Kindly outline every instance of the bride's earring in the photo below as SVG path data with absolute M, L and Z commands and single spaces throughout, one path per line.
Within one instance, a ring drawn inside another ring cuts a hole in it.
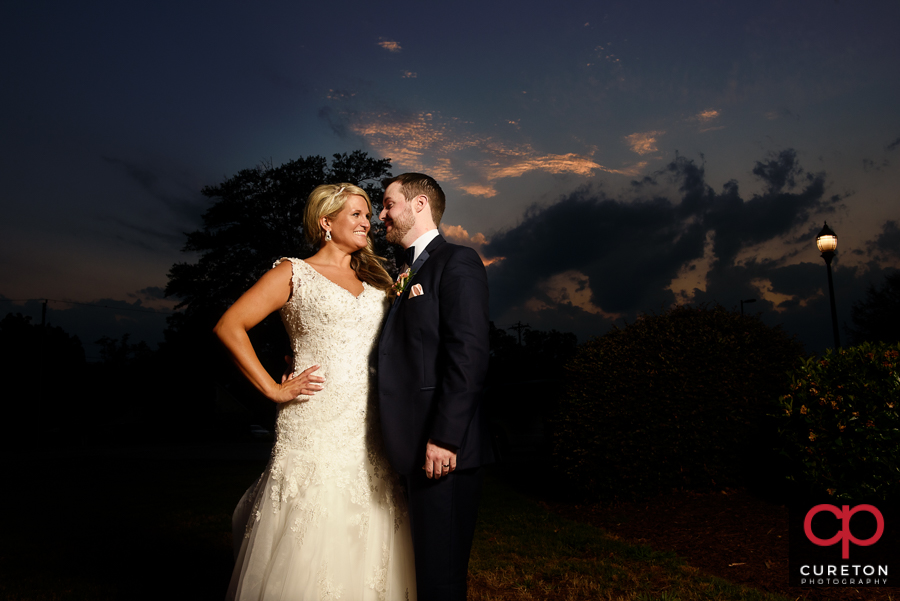
M 332 236 L 330 231 L 326 231 L 325 239 L 326 241 L 327 242 L 332 240 Z

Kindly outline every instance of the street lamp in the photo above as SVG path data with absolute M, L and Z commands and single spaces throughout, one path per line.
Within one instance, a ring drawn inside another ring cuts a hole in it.
M 835 254 L 837 246 L 837 235 L 825 222 L 824 226 L 816 238 L 816 244 L 827 267 L 828 281 L 831 311 L 832 323 L 835 349 L 839 349 L 840 345 L 838 325 L 833 285 L 831 262 Z
M 754 303 L 757 299 L 753 298 L 751 299 L 742 300 L 740 301 L 741 307 L 741 314 L 743 317 L 744 313 L 744 304 Z

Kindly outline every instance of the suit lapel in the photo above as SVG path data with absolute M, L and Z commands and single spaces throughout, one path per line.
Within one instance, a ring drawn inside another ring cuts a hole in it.
M 420 270 L 430 255 L 429 251 L 433 252 L 438 247 L 446 241 L 439 235 L 427 245 L 425 249 L 414 262 L 411 271 L 413 275 L 408 282 L 406 287 L 400 297 L 395 300 L 389 310 L 382 333 L 382 338 L 384 338 L 394 317 L 399 312 L 399 305 L 408 297 L 410 288 L 418 278 Z
M 413 267 L 412 265 L 411 272 L 413 273 L 413 277 L 411 281 L 415 279 L 419 271 L 424 263 L 428 258 L 430 254 L 426 248 L 415 261 Z

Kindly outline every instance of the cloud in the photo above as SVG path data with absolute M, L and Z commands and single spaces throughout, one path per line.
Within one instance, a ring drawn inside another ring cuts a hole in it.
M 759 177 L 768 185 L 770 193 L 776 193 L 786 187 L 793 188 L 796 184 L 796 178 L 804 174 L 797 161 L 796 152 L 792 149 L 788 149 L 776 154 L 771 154 L 766 162 L 757 162 L 753 170 L 753 174 Z
M 436 112 L 403 113 L 392 110 L 368 112 L 339 111 L 330 108 L 322 110 L 320 114 L 339 135 L 354 134 L 361 137 L 381 155 L 410 170 L 427 172 L 440 181 L 457 182 L 465 174 L 466 185 L 461 189 L 470 194 L 488 198 L 496 195 L 495 182 L 508 178 L 517 178 L 532 172 L 555 174 L 574 174 L 583 178 L 599 172 L 635 175 L 645 166 L 643 162 L 617 169 L 605 166 L 594 160 L 592 156 L 573 152 L 562 154 L 540 152 L 527 142 L 513 143 L 489 134 L 474 133 L 470 123 L 454 118 L 447 118 Z
M 502 260 L 504 257 L 493 257 L 490 259 L 486 259 L 483 254 L 482 249 L 488 242 L 483 233 L 477 233 L 471 236 L 466 229 L 459 225 L 455 225 L 441 224 L 440 228 L 443 236 L 452 242 L 470 247 L 476 250 L 482 258 L 482 262 L 486 265 Z
M 763 117 L 768 120 L 776 120 L 780 118 L 790 118 L 799 121 L 800 119 L 799 115 L 795 115 L 790 109 L 785 108 L 780 110 L 775 110 L 769 111 L 763 114 Z
M 699 130 L 700 133 L 705 133 L 711 131 L 715 131 L 725 129 L 724 125 L 715 126 L 711 124 L 721 116 L 721 111 L 714 109 L 706 109 L 689 118 L 688 121 L 700 123 L 702 127 Z
M 172 246 L 177 246 L 185 243 L 185 237 L 183 233 L 167 229 L 161 229 L 150 227 L 144 223 L 134 223 L 130 221 L 122 219 L 114 219 L 115 223 L 132 231 L 141 235 L 141 238 L 136 238 L 132 236 L 118 236 L 118 238 L 124 242 L 136 245 L 147 250 L 154 250 L 155 246 L 144 241 L 148 238 L 165 242 Z
M 166 297 L 164 287 L 150 286 L 129 294 L 128 292 L 127 297 L 136 300 L 135 304 L 143 307 L 167 311 L 172 311 L 180 300 L 171 296 Z
M 395 41 L 384 38 L 379 38 L 378 46 L 393 53 L 399 53 L 402 49 L 400 44 Z
M 191 223 L 197 223 L 203 211 L 204 199 L 201 194 L 180 182 L 171 182 L 172 178 L 168 173 L 161 176 L 154 170 L 119 158 L 103 156 L 101 158 L 107 163 L 123 172 L 141 188 L 151 196 L 162 203 L 178 216 Z M 174 187 L 180 190 L 176 193 L 169 190 Z
M 330 100 L 344 100 L 352 98 L 356 96 L 355 92 L 340 90 L 329 89 L 326 94 L 326 98 Z
M 808 235 L 813 217 L 839 208 L 843 198 L 826 196 L 823 173 L 810 174 L 800 167 L 794 150 L 785 150 L 756 163 L 753 173 L 764 183 L 764 192 L 743 198 L 736 181 L 731 181 L 715 192 L 707 183 L 703 165 L 680 156 L 634 188 L 634 198 L 615 198 L 586 186 L 549 206 L 529 208 L 518 226 L 493 235 L 482 251 L 487 259 L 505 257 L 488 268 L 492 294 L 492 315 L 531 320 L 564 307 L 570 323 L 581 323 L 578 333 L 619 318 L 632 319 L 641 312 L 656 311 L 677 301 L 717 301 L 729 307 L 740 299 L 761 298 L 754 307 L 784 317 L 816 304 L 822 294 L 821 269 L 813 264 L 789 265 L 789 252 L 777 259 L 756 259 L 754 249 L 768 243 L 801 239 Z M 679 289 L 678 284 L 696 283 L 692 290 Z M 664 184 L 672 191 L 659 192 Z
M 459 225 L 453 225 L 441 224 L 441 230 L 443 235 L 452 241 L 457 243 L 466 245 L 477 249 L 487 243 L 484 234 L 478 233 L 473 236 L 469 235 L 468 231 Z
M 695 115 L 693 119 L 702 123 L 708 123 L 716 119 L 720 116 L 720 111 L 713 109 L 707 109 Z
M 606 47 L 602 45 L 596 46 L 594 50 L 598 59 L 608 62 L 608 63 L 617 64 L 621 62 L 619 58 L 614 54 L 607 49 L 612 45 L 607 43 Z
M 473 196 L 478 196 L 486 198 L 490 198 L 497 195 L 496 189 L 489 185 L 479 184 L 472 184 L 470 185 L 461 185 L 460 189 Z
M 417 78 L 417 73 L 406 70 L 402 72 L 402 78 L 408 78 L 412 79 Z
M 590 159 L 573 153 L 562 155 L 555 155 L 533 156 L 530 148 L 521 148 L 505 154 L 514 159 L 508 164 L 495 164 L 488 167 L 488 179 L 494 180 L 512 177 L 519 177 L 530 171 L 542 171 L 547 173 L 556 174 L 569 172 L 582 176 L 591 176 L 595 170 L 609 171 Z
M 584 274 L 575 270 L 570 270 L 550 277 L 540 282 L 538 286 L 539 293 L 533 298 L 526 302 L 524 306 L 531 311 L 538 311 L 551 310 L 561 304 L 568 305 L 590 314 L 599 315 L 610 321 L 614 321 L 624 316 L 620 314 L 608 313 L 594 303 L 592 299 L 592 292 L 589 286 L 589 278 Z
M 885 154 L 879 163 L 872 159 L 868 158 L 863 158 L 863 168 L 864 172 L 879 172 L 890 166 L 890 161 Z M 900 137 L 899 137 L 886 145 L 884 149 L 886 153 L 889 153 L 900 147 Z
M 514 306 L 523 306 L 534 298 L 550 303 L 546 293 L 547 283 L 555 276 L 572 270 L 587 277 L 590 304 L 610 314 L 628 312 L 634 308 L 669 303 L 675 298 L 667 288 L 682 264 L 703 254 L 703 240 L 681 233 L 675 205 L 665 200 L 622 202 L 585 189 L 572 194 L 550 207 L 530 210 L 519 226 L 494 236 L 484 249 L 485 257 L 504 256 L 504 260 L 489 269 L 492 288 L 492 310 L 500 314 Z
M 877 258 L 884 260 L 889 258 L 900 259 L 900 229 L 896 221 L 888 220 L 883 224 L 881 233 L 873 240 L 868 242 L 867 244 L 870 255 L 875 254 Z
M 706 290 L 696 291 L 694 302 L 719 302 L 727 306 L 737 304 L 738 299 L 756 297 L 760 300 L 750 307 L 761 314 L 762 320 L 770 326 L 781 325 L 789 334 L 797 336 L 809 352 L 820 352 L 833 345 L 833 336 L 827 274 L 823 261 L 788 264 L 772 261 L 751 261 L 734 266 L 727 273 L 721 272 L 710 278 Z M 834 290 L 841 338 L 846 345 L 846 326 L 850 323 L 853 304 L 861 300 L 870 285 L 881 282 L 886 275 L 895 271 L 897 266 L 883 266 L 873 263 L 854 266 L 841 266 L 836 259 L 833 274 Z M 754 287 L 751 283 L 760 283 L 771 290 L 771 294 L 760 296 L 759 287 Z
M 649 131 L 651 132 L 636 133 L 624 137 L 632 151 L 642 156 L 659 150 L 656 145 L 657 138 L 665 133 L 664 131 Z
M 864 158 L 862 160 L 863 164 L 863 168 L 864 172 L 880 172 L 885 168 L 889 166 L 889 162 L 885 160 L 880 164 L 876 164 L 872 159 Z
M 124 243 L 147 251 L 168 253 L 183 246 L 185 239 L 181 232 L 193 230 L 202 223 L 202 215 L 208 206 L 208 201 L 199 191 L 199 186 L 190 175 L 172 169 L 149 167 L 116 157 L 102 156 L 102 160 L 137 186 L 140 191 L 127 191 L 117 200 L 122 205 L 123 211 L 104 213 L 96 217 L 98 221 L 115 225 L 108 233 L 111 237 Z M 156 203 L 163 205 L 167 210 L 160 211 Z M 135 208 L 140 215 L 135 216 Z

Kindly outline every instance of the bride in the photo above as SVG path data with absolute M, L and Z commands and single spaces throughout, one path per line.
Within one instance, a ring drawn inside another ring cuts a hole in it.
M 228 600 L 416 600 L 414 561 L 405 497 L 383 453 L 377 400 L 371 365 L 392 282 L 373 250 L 369 233 L 373 206 L 365 190 L 350 184 L 317 186 L 306 203 L 305 235 L 320 250 L 308 260 L 281 259 L 224 314 L 214 330 L 240 370 L 261 393 L 278 404 L 275 442 L 267 469 L 241 499 L 234 513 L 236 564 L 227 594 Z M 246 333 L 274 310 L 279 310 L 290 338 L 294 356 L 292 373 L 281 385 L 271 378 L 258 359 Z

